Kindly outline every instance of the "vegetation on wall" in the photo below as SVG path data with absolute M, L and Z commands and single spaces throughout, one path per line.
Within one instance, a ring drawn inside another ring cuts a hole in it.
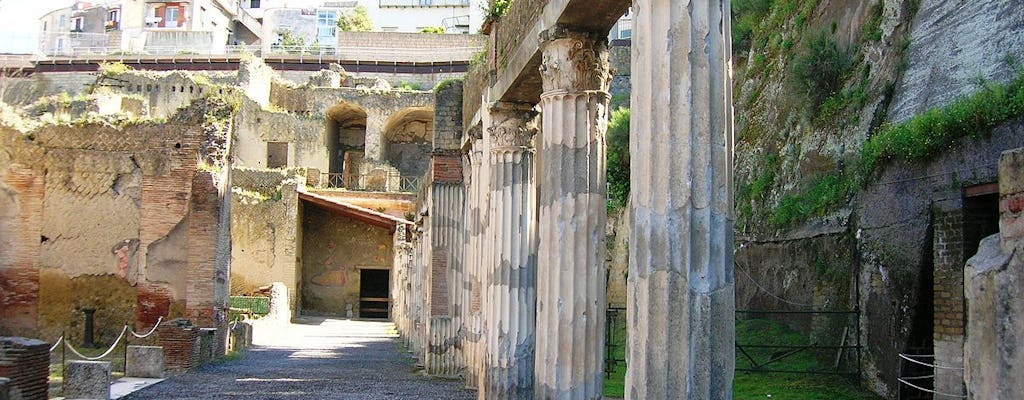
M 420 30 L 421 33 L 442 34 L 446 33 L 446 29 L 443 27 L 438 26 L 434 27 L 425 27 Z
M 496 21 L 505 15 L 511 7 L 514 1 L 515 0 L 491 0 L 488 4 L 483 7 L 485 18 L 485 22 L 492 22 Z
M 357 32 L 366 31 L 373 31 L 374 29 L 373 23 L 369 16 L 366 7 L 359 5 L 351 10 L 341 13 L 338 18 L 337 25 L 340 30 L 345 31 Z
M 942 152 L 953 148 L 962 137 L 978 137 L 990 133 L 995 127 L 1012 119 L 1024 116 L 1024 68 L 1018 72 L 1016 78 L 1005 84 L 983 83 L 981 90 L 972 95 L 960 99 L 947 106 L 933 109 L 918 115 L 903 123 L 884 126 L 865 143 L 860 152 L 858 170 L 862 179 L 867 180 L 886 161 L 900 159 L 912 161 L 925 161 Z
M 826 99 L 835 95 L 843 88 L 844 79 L 851 65 L 852 60 L 847 50 L 841 49 L 831 33 L 823 30 L 810 35 L 804 40 L 804 44 L 796 54 L 791 65 L 791 81 L 794 86 L 794 94 L 808 100 L 807 106 L 814 112 L 818 111 L 821 105 Z
M 613 211 L 626 206 L 630 190 L 630 155 L 629 151 L 630 131 L 630 108 L 620 108 L 612 112 L 606 137 L 607 143 L 607 162 L 608 204 L 609 211 Z

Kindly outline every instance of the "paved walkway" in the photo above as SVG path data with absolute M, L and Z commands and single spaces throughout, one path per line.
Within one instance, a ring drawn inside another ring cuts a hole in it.
M 390 324 L 380 323 L 307 318 L 300 323 L 276 327 L 256 326 L 254 334 L 254 347 L 247 350 L 243 358 L 206 367 L 198 371 L 175 377 L 127 396 L 124 400 L 161 399 L 464 399 L 475 399 L 475 393 L 463 389 L 461 381 L 445 381 L 427 377 L 415 371 L 412 359 L 400 350 L 396 339 L 384 337 Z

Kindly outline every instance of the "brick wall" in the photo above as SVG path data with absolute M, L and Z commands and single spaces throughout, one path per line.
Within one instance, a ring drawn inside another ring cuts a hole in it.
M 934 320 L 933 331 L 935 362 L 936 365 L 957 367 L 963 365 L 963 347 L 965 326 L 964 269 L 965 258 L 964 215 L 962 208 L 951 211 L 936 210 L 933 217 L 934 297 Z M 934 386 L 936 390 L 946 393 L 957 394 L 964 392 L 963 371 L 943 368 L 935 371 Z
M 432 157 L 432 179 L 434 183 L 461 183 L 464 177 L 462 169 L 462 159 L 460 155 L 456 154 L 449 155 L 445 154 L 434 154 Z
M 10 205 L 0 201 L 0 205 L 11 206 L 17 210 L 0 210 L 0 244 L 5 247 L 0 253 L 0 325 L 0 335 L 31 335 L 37 327 L 36 320 L 39 291 L 39 274 L 38 263 L 44 189 L 44 180 L 41 172 L 27 167 L 13 166 L 5 175 L 0 175 L 0 196 L 9 187 Z
M 19 389 L 24 400 L 43 400 L 47 399 L 49 367 L 49 344 L 38 340 L 15 337 L 0 337 L 0 377 L 6 377 L 12 380 L 10 385 Z
M 192 181 L 191 201 L 188 219 L 189 226 L 188 245 L 187 297 L 186 306 L 188 317 L 203 327 L 213 327 L 217 321 L 216 308 L 217 304 L 215 299 L 217 275 L 216 267 L 217 241 L 220 201 L 218 190 L 213 181 L 213 176 L 209 173 L 200 173 L 195 175 Z
M 934 321 L 934 340 L 944 340 L 962 338 L 964 331 L 963 267 L 965 262 L 963 228 L 963 213 L 959 210 L 947 212 L 937 212 L 934 222 L 934 296 L 935 300 Z
M 199 365 L 200 354 L 199 329 L 193 326 L 188 319 L 175 319 L 161 324 L 157 331 L 159 345 L 164 347 L 165 368 L 169 371 L 187 371 Z

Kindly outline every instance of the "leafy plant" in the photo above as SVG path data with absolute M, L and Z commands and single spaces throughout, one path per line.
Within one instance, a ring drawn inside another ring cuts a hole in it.
M 836 94 L 842 89 L 843 79 L 850 68 L 852 61 L 848 51 L 841 49 L 836 41 L 826 31 L 820 31 L 810 36 L 806 41 L 805 45 L 796 56 L 793 62 L 791 80 L 797 95 L 805 97 L 811 101 L 811 106 L 815 111 L 825 99 Z
M 373 23 L 369 16 L 366 8 L 362 5 L 358 5 L 351 10 L 341 13 L 338 18 L 337 25 L 340 30 L 351 32 L 362 32 L 373 31 L 374 29 Z
M 620 108 L 612 112 L 608 127 L 607 137 L 607 165 L 608 197 L 608 209 L 615 210 L 625 206 L 630 192 L 630 155 L 629 150 L 630 128 L 630 108 Z
M 737 0 L 732 3 L 732 30 L 733 50 L 742 52 L 750 49 L 751 43 L 751 38 L 754 30 L 769 13 L 772 5 L 772 0 Z
M 496 21 L 507 14 L 512 5 L 515 0 L 491 0 L 491 2 L 483 7 L 485 18 L 485 22 L 492 22 Z
M 123 74 L 133 70 L 133 68 L 127 65 L 122 62 L 104 62 L 99 64 L 99 69 L 100 73 L 107 76 Z
M 420 30 L 421 33 L 442 34 L 446 33 L 446 29 L 443 27 L 438 26 L 436 27 L 425 27 Z

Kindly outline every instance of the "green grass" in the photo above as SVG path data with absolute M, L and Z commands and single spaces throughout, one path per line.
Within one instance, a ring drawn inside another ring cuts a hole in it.
M 739 400 L 767 399 L 770 394 L 772 399 L 792 400 L 880 400 L 881 398 L 861 388 L 848 379 L 836 376 L 810 375 L 787 373 L 737 372 L 734 381 L 734 399 Z M 739 320 L 736 327 L 737 342 L 743 344 L 801 345 L 808 344 L 808 338 L 776 322 L 764 320 Z M 815 357 L 810 353 L 804 352 L 786 358 L 770 365 L 771 369 L 811 371 L 829 370 Z M 605 381 L 605 396 L 612 398 L 624 397 L 625 365 L 620 363 Z M 625 351 L 625 324 L 620 324 L 613 336 L 621 346 L 617 347 L 613 355 L 621 358 Z M 768 360 L 773 353 L 773 349 L 749 349 L 748 351 L 756 360 Z M 738 354 L 736 368 L 751 368 L 751 363 L 744 357 Z
M 834 210 L 846 202 L 855 190 L 855 181 L 845 174 L 834 172 L 812 181 L 806 191 L 788 194 L 781 199 L 779 205 L 773 209 L 769 217 L 770 222 L 779 227 L 786 227 L 798 222 L 802 222 L 813 216 L 822 215 Z
M 918 115 L 904 123 L 885 126 L 865 143 L 860 152 L 858 167 L 861 178 L 865 180 L 872 176 L 877 169 L 889 160 L 925 161 L 940 153 L 953 149 L 961 138 L 970 137 L 980 137 L 989 133 L 997 126 L 1014 118 L 1024 115 L 1024 70 L 1016 78 L 1006 84 L 984 84 L 982 90 L 970 96 L 960 99 L 945 107 L 936 108 Z

